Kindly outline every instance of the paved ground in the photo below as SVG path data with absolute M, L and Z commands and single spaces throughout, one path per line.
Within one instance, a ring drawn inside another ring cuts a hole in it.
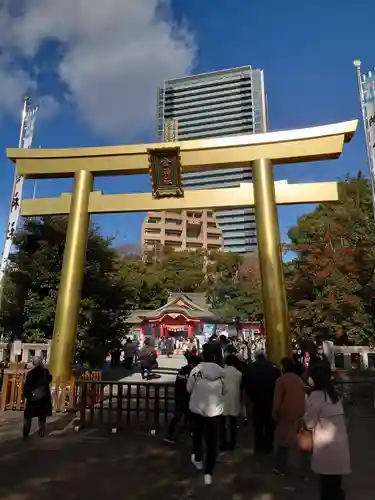
M 158 382 L 163 383 L 171 381 L 174 382 L 178 371 L 186 362 L 184 356 L 174 356 L 169 358 L 163 355 L 164 356 L 159 356 L 158 361 L 159 368 L 153 371 L 159 378 L 153 380 L 153 382 Z M 127 382 L 138 382 L 142 381 L 139 367 L 135 367 L 134 373 L 121 378 L 120 380 Z
M 100 500 L 111 497 L 132 500 L 225 500 L 312 500 L 317 498 L 315 481 L 301 482 L 294 477 L 286 478 L 274 477 L 270 471 L 270 460 L 256 461 L 251 452 L 251 437 L 249 428 L 241 429 L 239 450 L 223 458 L 215 472 L 215 484 L 211 487 L 202 487 L 202 476 L 194 470 L 189 462 L 189 440 L 187 436 L 174 446 L 169 446 L 164 443 L 161 435 L 153 436 L 147 431 L 137 432 L 133 429 L 117 435 L 103 434 L 93 430 L 76 433 L 69 428 L 61 431 L 53 431 L 43 441 L 35 436 L 26 442 L 20 441 L 9 429 L 19 422 L 20 415 L 8 413 L 8 417 L 0 419 L 1 427 L 8 425 L 8 431 L 1 434 L 0 455 L 0 500 Z M 353 474 L 348 483 L 348 500 L 375 500 L 374 473 L 375 448 L 373 444 L 375 435 L 375 410 L 361 411 L 353 407 L 349 412 L 349 426 L 352 449 Z
M 1 455 L 2 443 L 8 443 L 14 440 L 18 441 L 18 439 L 21 434 L 23 419 L 23 412 L 19 411 L 11 411 L 1 412 L 0 410 L 0 457 Z M 51 431 L 64 429 L 69 423 L 73 421 L 74 416 L 67 414 L 57 414 L 49 419 L 49 430 Z

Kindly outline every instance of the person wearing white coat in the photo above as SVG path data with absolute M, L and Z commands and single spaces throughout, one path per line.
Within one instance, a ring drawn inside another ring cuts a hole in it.
M 310 373 L 309 382 L 313 389 L 306 402 L 306 413 L 304 419 L 306 427 L 312 431 L 313 443 L 313 449 L 311 467 L 314 472 L 319 475 L 320 489 L 320 500 L 345 500 L 346 496 L 342 488 L 342 477 L 351 473 L 350 455 L 344 410 L 331 380 L 331 372 L 323 365 L 316 365 Z
M 225 358 L 224 377 L 224 405 L 223 414 L 221 418 L 221 450 L 223 451 L 235 449 L 237 438 L 237 421 L 241 411 L 241 396 L 242 374 L 236 367 L 238 362 L 237 358 L 233 353 Z M 228 430 L 229 432 L 229 441 L 228 438 Z
M 224 406 L 224 370 L 217 362 L 219 350 L 219 346 L 214 343 L 210 343 L 203 346 L 203 362 L 193 369 L 188 379 L 186 388 L 187 392 L 191 394 L 189 405 L 190 415 L 190 421 L 192 428 L 192 442 L 193 452 L 191 456 L 191 460 L 194 466 L 199 470 L 204 470 L 205 475 L 204 480 L 206 485 L 212 484 L 212 475 L 216 463 L 219 420 L 223 412 Z M 206 458 L 204 466 L 202 445 L 203 437 L 206 442 Z

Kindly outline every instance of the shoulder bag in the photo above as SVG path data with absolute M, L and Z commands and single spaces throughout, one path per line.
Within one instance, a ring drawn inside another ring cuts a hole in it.
M 311 452 L 313 449 L 313 431 L 307 428 L 304 420 L 302 418 L 299 423 L 297 434 L 297 442 L 299 450 L 303 452 Z
M 42 384 L 32 390 L 29 397 L 30 401 L 35 402 L 41 401 L 43 399 L 48 396 L 47 378 L 47 372 L 44 370 L 43 376 L 41 380 Z
M 297 443 L 300 451 L 305 452 L 312 452 L 314 447 L 313 434 L 313 430 L 307 428 L 306 424 L 303 417 L 299 422 L 297 434 Z M 322 408 L 319 412 L 317 419 L 317 423 L 319 422 L 322 411 Z

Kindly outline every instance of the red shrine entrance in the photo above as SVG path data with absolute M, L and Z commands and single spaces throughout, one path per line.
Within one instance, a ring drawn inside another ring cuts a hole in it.
M 185 294 L 181 293 L 171 293 L 167 304 L 153 311 L 149 310 L 134 311 L 126 321 L 127 325 L 132 325 L 132 330 L 138 332 L 140 337 L 149 337 L 153 338 L 168 337 L 186 338 L 198 335 L 202 332 L 204 324 L 209 324 L 216 323 L 216 318 L 209 308 L 204 294 L 198 293 Z
M 160 337 L 191 337 L 199 333 L 201 325 L 200 319 L 192 319 L 181 313 L 174 313 L 170 312 L 159 317 L 161 318 L 150 319 L 151 328 L 159 332 L 159 335 L 152 335 L 155 337 L 159 336 Z
M 235 325 L 220 325 L 219 319 L 215 315 L 210 309 L 204 293 L 171 293 L 168 302 L 164 305 L 154 310 L 141 310 L 133 311 L 125 321 L 130 333 L 137 336 L 141 341 L 145 338 L 156 339 L 169 337 L 182 338 L 186 339 L 190 337 L 216 331 L 219 336 L 223 326 L 229 335 L 237 335 Z M 249 322 L 242 324 L 243 329 L 242 333 L 245 338 L 250 338 L 261 337 L 263 330 L 259 322 Z

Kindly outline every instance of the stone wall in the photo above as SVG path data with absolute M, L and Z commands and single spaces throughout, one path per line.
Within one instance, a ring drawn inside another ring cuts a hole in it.
M 324 353 L 328 358 L 331 364 L 332 370 L 341 369 L 348 370 L 357 369 L 364 370 L 375 369 L 375 350 L 367 346 L 336 346 L 330 341 L 324 341 L 323 344 Z
M 11 344 L 10 362 L 13 363 L 17 362 L 26 363 L 31 363 L 33 356 L 38 356 L 43 357 L 46 363 L 48 363 L 50 354 L 51 344 L 50 342 L 46 343 L 27 343 L 15 342 Z M 0 343 L 0 362 L 4 361 L 8 344 L 4 343 Z

